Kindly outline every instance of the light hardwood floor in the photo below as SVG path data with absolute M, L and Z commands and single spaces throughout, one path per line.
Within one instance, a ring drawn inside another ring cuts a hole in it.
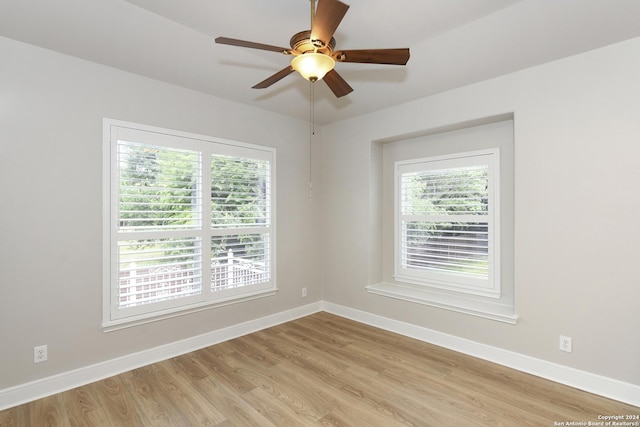
M 487 362 L 326 313 L 319 313 L 29 403 L 0 412 L 0 426 L 316 426 L 320 425 L 339 426 L 554 426 L 569 422 L 597 422 L 599 415 L 640 415 L 640 408 L 610 400 Z

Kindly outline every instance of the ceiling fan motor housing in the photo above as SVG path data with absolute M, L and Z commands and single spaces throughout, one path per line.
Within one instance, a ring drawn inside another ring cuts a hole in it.
M 298 53 L 301 54 L 312 52 L 322 53 L 330 56 L 333 52 L 336 43 L 335 38 L 332 37 L 329 43 L 325 43 L 321 40 L 311 40 L 311 30 L 305 30 L 307 31 L 302 31 L 292 36 L 290 40 L 290 45 L 293 50 Z

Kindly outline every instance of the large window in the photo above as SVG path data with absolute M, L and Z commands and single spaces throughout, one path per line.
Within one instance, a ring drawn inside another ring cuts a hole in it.
M 121 122 L 105 120 L 105 200 L 105 226 L 104 328 L 134 324 L 218 305 L 269 295 L 275 293 L 274 212 L 273 208 L 275 152 L 269 148 Z
M 498 168 L 499 162 L 499 151 L 495 149 L 396 162 L 396 224 L 395 279 L 399 281 L 427 285 L 432 287 L 498 298 L 500 294 L 500 282 L 496 267 L 499 257 L 499 204 Z

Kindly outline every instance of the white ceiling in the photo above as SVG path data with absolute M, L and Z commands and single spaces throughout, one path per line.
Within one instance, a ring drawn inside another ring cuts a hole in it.
M 640 0 L 343 0 L 351 6 L 335 35 L 338 49 L 358 49 L 410 47 L 412 57 L 406 67 L 383 65 L 338 63 L 336 69 L 355 90 L 348 95 L 337 100 L 323 82 L 314 84 L 315 122 L 325 124 L 355 116 L 628 39 L 640 36 Z M 310 84 L 295 73 L 266 89 L 256 90 L 250 87 L 286 66 L 291 58 L 272 52 L 215 44 L 213 38 L 223 36 L 287 47 L 291 35 L 310 28 L 310 0 L 0 0 L 0 35 L 210 94 L 305 120 L 309 119 Z

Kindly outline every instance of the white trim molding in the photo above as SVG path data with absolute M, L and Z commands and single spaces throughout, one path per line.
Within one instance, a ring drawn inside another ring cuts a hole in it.
M 518 317 L 514 312 L 514 306 L 502 304 L 497 300 L 473 298 L 467 295 L 453 295 L 424 286 L 416 285 L 381 282 L 366 286 L 367 292 L 373 294 L 440 308 L 466 314 L 511 324 L 517 324 Z
M 323 310 L 329 313 L 354 320 L 366 324 L 475 357 L 495 363 L 575 388 L 636 406 L 640 406 L 640 386 L 550 362 L 444 333 L 419 326 L 324 301 Z

